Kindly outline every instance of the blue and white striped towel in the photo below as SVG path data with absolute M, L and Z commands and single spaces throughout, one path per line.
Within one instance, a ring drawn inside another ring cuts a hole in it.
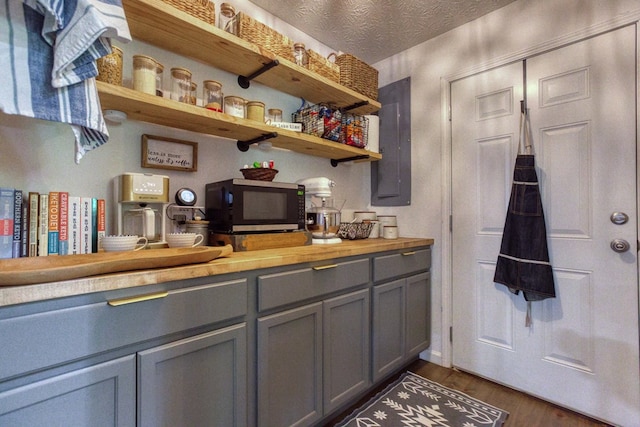
M 76 140 L 76 162 L 80 161 L 85 153 L 105 143 L 108 139 L 108 131 L 102 115 L 95 80 L 97 74 L 96 59 L 110 52 L 110 41 L 114 38 L 127 43 L 131 38 L 120 0 L 26 0 L 22 3 L 15 0 L 0 0 L 0 58 L 9 58 L 0 62 L 0 74 L 11 77 L 8 84 L 0 85 L 0 109 L 8 114 L 16 114 L 71 124 Z

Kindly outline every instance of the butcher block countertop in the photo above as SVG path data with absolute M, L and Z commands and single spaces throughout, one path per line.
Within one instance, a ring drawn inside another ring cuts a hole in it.
M 375 239 L 367 239 L 350 241 L 346 240 L 338 244 L 300 246 L 296 247 L 240 252 L 235 252 L 228 256 L 203 263 L 166 268 L 158 268 L 146 270 L 126 271 L 63 281 L 16 286 L 0 286 L 0 307 L 5 306 L 91 293 L 100 292 L 188 279 L 311 262 L 396 250 L 409 249 L 424 246 L 433 245 L 433 239 L 423 238 L 400 238 L 395 240 Z

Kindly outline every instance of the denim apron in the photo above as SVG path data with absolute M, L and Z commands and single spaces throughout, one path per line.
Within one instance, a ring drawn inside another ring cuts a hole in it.
M 525 109 L 521 115 L 520 128 L 519 154 L 516 159 L 511 194 L 503 234 L 501 246 L 494 277 L 494 282 L 506 285 L 511 292 L 517 295 L 521 290 L 527 303 L 527 327 L 531 324 L 531 302 L 555 297 L 555 289 L 551 263 L 549 259 L 544 215 L 535 166 L 535 160 L 531 150 L 529 135 L 528 115 Z M 522 153 L 523 139 L 525 145 Z

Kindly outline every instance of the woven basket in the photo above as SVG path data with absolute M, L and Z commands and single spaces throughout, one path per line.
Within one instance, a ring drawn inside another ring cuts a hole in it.
M 340 82 L 340 69 L 338 65 L 316 52 L 312 50 L 308 50 L 309 64 L 309 70 L 318 74 L 328 79 L 338 83 Z
M 296 62 L 293 55 L 293 41 L 287 37 L 281 34 L 264 24 L 248 16 L 242 12 L 238 12 L 234 19 L 236 20 L 237 36 L 251 43 L 258 45 L 266 50 L 292 62 Z
M 352 240 L 368 238 L 371 232 L 372 228 L 374 224 L 370 222 L 366 223 L 340 223 L 339 229 L 337 234 L 340 238 Z
M 328 56 L 335 55 L 335 61 L 340 70 L 340 84 L 349 88 L 374 100 L 377 100 L 378 94 L 378 72 L 377 70 L 351 54 L 346 54 L 336 55 L 335 53 Z
M 268 168 L 243 168 L 245 169 L 240 169 L 245 179 L 254 180 L 268 181 L 272 181 L 275 177 L 279 170 Z
M 212 25 L 215 25 L 215 6 L 213 2 L 209 0 L 162 0 L 163 2 L 175 7 L 199 19 Z

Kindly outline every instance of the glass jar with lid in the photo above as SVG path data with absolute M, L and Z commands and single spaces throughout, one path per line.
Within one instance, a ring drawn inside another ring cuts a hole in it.
M 245 110 L 246 101 L 242 97 L 234 96 L 225 96 L 224 99 L 224 113 L 235 117 L 244 118 L 246 117 Z
M 190 93 L 189 101 L 188 103 L 192 105 L 196 105 L 197 103 L 197 85 L 195 82 L 191 82 L 191 86 Z
M 97 59 L 98 76 L 95 79 L 101 81 L 111 84 L 122 86 L 123 58 L 123 53 L 121 49 L 115 46 L 112 46 L 112 53 Z
M 272 122 L 282 122 L 283 117 L 282 114 L 282 110 L 273 108 L 268 110 L 268 119 Z
M 236 24 L 235 15 L 236 17 L 236 12 L 234 7 L 228 3 L 222 3 L 220 6 L 220 12 L 218 18 L 218 27 L 223 30 L 232 34 L 237 35 Z
M 293 51 L 295 62 L 298 66 L 308 67 L 308 56 L 307 52 L 303 43 L 294 43 Z
M 264 123 L 265 117 L 265 103 L 258 101 L 248 101 L 246 105 L 246 118 L 250 120 L 258 121 Z
M 205 108 L 218 112 L 222 112 L 222 86 L 219 82 L 212 80 L 205 80 L 203 83 L 203 100 Z
M 156 95 L 156 89 L 157 61 L 151 57 L 144 55 L 133 55 L 133 89 L 152 95 Z
M 190 103 L 191 93 L 191 79 L 192 75 L 190 71 L 185 68 L 176 67 L 171 69 L 171 99 L 181 102 Z

